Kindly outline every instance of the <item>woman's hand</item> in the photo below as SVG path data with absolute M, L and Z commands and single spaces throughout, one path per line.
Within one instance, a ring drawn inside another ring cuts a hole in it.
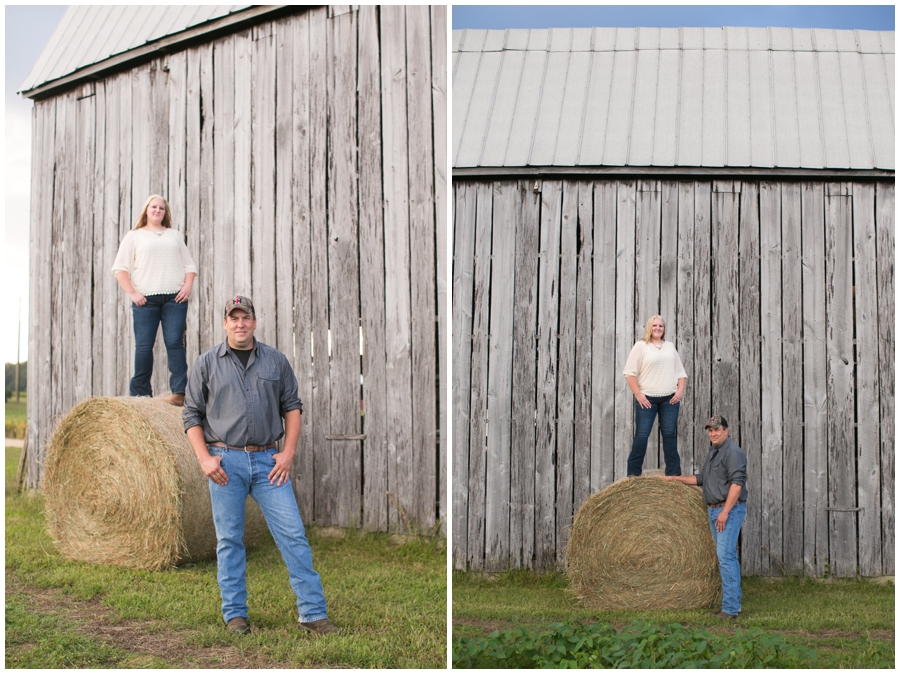
M 677 404 L 682 400 L 684 391 L 679 388 L 672 396 L 670 400 L 670 404 Z
M 640 406 L 641 408 L 648 409 L 652 407 L 651 403 L 650 403 L 645 394 L 639 392 L 635 394 L 635 398 Z
M 132 302 L 137 306 L 141 306 L 145 305 L 147 300 L 145 296 L 139 292 L 133 291 L 134 292 L 128 293 L 128 295 Z
M 179 303 L 187 302 L 191 293 L 192 289 L 192 284 L 185 283 L 176 295 L 175 301 Z

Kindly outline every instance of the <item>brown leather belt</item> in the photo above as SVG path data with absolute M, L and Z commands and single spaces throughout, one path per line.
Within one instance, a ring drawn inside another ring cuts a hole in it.
M 724 501 L 723 503 L 715 504 L 708 504 L 708 507 L 711 508 L 723 507 L 726 503 Z M 746 503 L 746 500 L 740 500 L 736 503 Z
M 255 452 L 264 451 L 268 449 L 275 449 L 274 445 L 269 447 L 257 445 L 249 445 L 242 447 L 236 447 L 228 446 L 223 443 L 209 443 L 209 446 L 214 446 L 230 450 L 234 450 L 248 452 Z

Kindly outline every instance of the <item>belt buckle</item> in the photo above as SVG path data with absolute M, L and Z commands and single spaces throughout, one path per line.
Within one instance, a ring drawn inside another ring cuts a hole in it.
M 249 445 L 245 445 L 243 448 L 243 451 L 246 453 L 250 453 L 248 449 Z

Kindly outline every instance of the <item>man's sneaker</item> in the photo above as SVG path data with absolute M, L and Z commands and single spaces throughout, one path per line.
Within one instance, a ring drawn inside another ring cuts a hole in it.
M 340 630 L 326 618 L 322 619 L 310 622 L 300 622 L 299 627 L 318 636 L 319 635 L 338 634 Z
M 724 620 L 737 620 L 738 615 L 729 614 L 723 611 L 719 611 L 713 614 L 713 616 Z
M 244 617 L 234 617 L 226 623 L 226 627 L 229 631 L 244 635 L 249 634 L 251 630 L 248 620 Z

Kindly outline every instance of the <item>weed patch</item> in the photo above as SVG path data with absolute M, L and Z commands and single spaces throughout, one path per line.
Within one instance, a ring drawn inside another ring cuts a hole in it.
M 788 644 L 781 635 L 767 633 L 757 628 L 745 630 L 738 627 L 733 635 L 714 634 L 702 629 L 684 627 L 677 623 L 664 625 L 636 620 L 619 631 L 610 624 L 555 624 L 546 629 L 514 629 L 494 633 L 485 638 L 461 638 L 453 651 L 454 666 L 464 668 L 713 668 L 806 667 L 816 666 L 817 656 L 812 649 Z

